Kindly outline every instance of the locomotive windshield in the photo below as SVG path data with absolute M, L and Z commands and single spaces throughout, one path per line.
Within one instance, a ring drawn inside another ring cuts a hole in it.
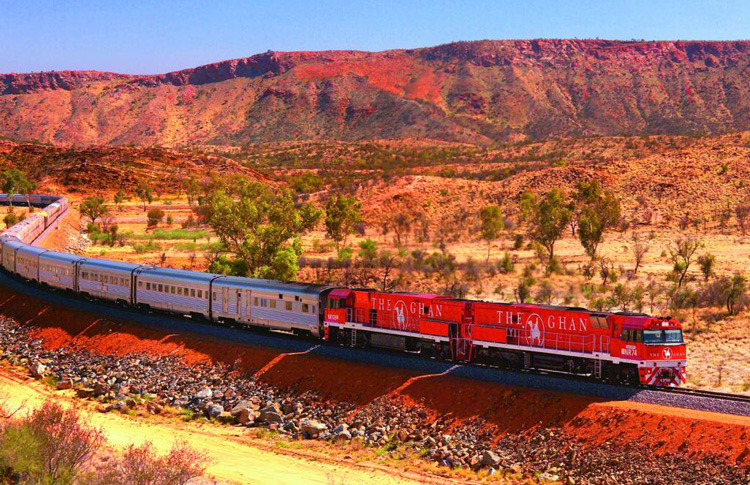
M 643 334 L 643 342 L 646 344 L 678 344 L 683 343 L 682 335 L 682 331 L 678 329 L 670 329 L 666 330 L 645 330 Z

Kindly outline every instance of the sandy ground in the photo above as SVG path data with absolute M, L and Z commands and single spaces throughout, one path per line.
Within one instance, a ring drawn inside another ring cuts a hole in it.
M 207 473 L 223 483 L 264 484 L 297 484 L 301 483 L 320 484 L 395 484 L 430 483 L 430 481 L 397 474 L 375 465 L 350 463 L 330 457 L 317 456 L 302 450 L 284 450 L 283 454 L 271 452 L 259 443 L 248 443 L 251 437 L 243 437 L 243 431 L 233 427 L 222 427 L 210 425 L 182 425 L 163 419 L 155 419 L 151 422 L 114 413 L 102 414 L 95 411 L 91 406 L 59 392 L 53 392 L 39 383 L 4 369 L 0 372 L 0 395 L 10 410 L 23 406 L 21 413 L 28 412 L 39 406 L 46 399 L 52 397 L 68 406 L 76 406 L 89 424 L 102 429 L 111 445 L 119 447 L 151 441 L 160 452 L 167 452 L 175 441 L 184 441 L 196 449 L 205 451 L 214 462 Z

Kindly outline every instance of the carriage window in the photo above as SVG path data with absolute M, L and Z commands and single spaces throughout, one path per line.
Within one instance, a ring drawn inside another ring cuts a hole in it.
M 143 287 L 143 283 L 142 281 L 138 281 L 138 287 L 141 288 Z
M 292 309 L 292 302 L 286 302 L 286 309 L 287 311 L 291 311 Z
M 266 299 L 261 299 L 261 307 L 267 307 L 268 305 L 268 300 Z
M 276 300 L 270 300 L 270 307 L 275 309 L 276 307 Z
M 147 282 L 146 285 L 146 290 L 150 290 L 150 285 L 151 287 L 150 283 Z M 139 282 L 139 284 L 141 283 L 143 282 Z
M 191 297 L 195 297 L 196 295 L 196 290 L 194 289 L 190 289 L 190 295 Z
M 302 312 L 307 313 L 309 313 L 309 305 L 305 303 L 303 303 L 302 306 Z
M 158 291 L 160 292 L 164 292 L 163 288 L 163 284 L 158 284 Z
M 278 297 L 279 299 L 283 299 L 283 294 L 279 294 Z
M 216 292 L 213 292 L 213 300 L 215 301 L 217 300 L 217 296 Z
M 181 296 L 182 294 L 182 289 L 183 288 L 179 287 L 177 289 L 177 294 Z
M 255 297 L 254 300 L 254 306 L 258 306 L 259 302 L 259 301 L 258 297 Z

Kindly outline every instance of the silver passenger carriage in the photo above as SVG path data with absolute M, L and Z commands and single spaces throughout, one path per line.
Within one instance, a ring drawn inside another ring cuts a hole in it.
M 218 320 L 228 320 L 251 325 L 307 333 L 317 336 L 320 330 L 321 300 L 331 287 L 320 285 L 297 283 L 287 283 L 271 280 L 237 277 L 223 277 L 215 280 L 212 286 L 212 297 L 213 319 Z
M 2 265 L 7 270 L 14 273 L 16 272 L 16 251 L 25 244 L 16 237 L 14 236 L 4 236 L 3 243 Z
M 22 244 L 15 249 L 15 272 L 20 276 L 26 279 L 34 281 L 39 281 L 39 258 L 41 254 L 50 251 L 48 250 L 26 244 Z
M 39 278 L 40 282 L 54 288 L 75 291 L 77 290 L 76 281 L 76 265 L 87 258 L 82 256 L 54 251 L 49 251 L 42 253 L 39 257 Z
M 221 275 L 183 270 L 153 267 L 136 270 L 133 275 L 136 286 L 134 305 L 169 311 L 179 314 L 210 318 L 210 289 L 212 281 L 221 277 Z
M 78 278 L 76 291 L 97 298 L 124 303 L 132 303 L 133 299 L 131 284 L 133 275 L 136 270 L 149 267 L 131 263 L 92 258 L 86 258 L 78 263 Z

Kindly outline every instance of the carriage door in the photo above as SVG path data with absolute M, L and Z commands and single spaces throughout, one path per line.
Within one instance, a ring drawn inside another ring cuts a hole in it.
M 223 286 L 222 291 L 222 313 L 225 313 L 224 314 L 228 313 L 229 301 L 229 288 Z
M 252 291 L 250 290 L 245 290 L 244 293 L 244 317 L 249 321 L 251 317 L 251 311 Z

